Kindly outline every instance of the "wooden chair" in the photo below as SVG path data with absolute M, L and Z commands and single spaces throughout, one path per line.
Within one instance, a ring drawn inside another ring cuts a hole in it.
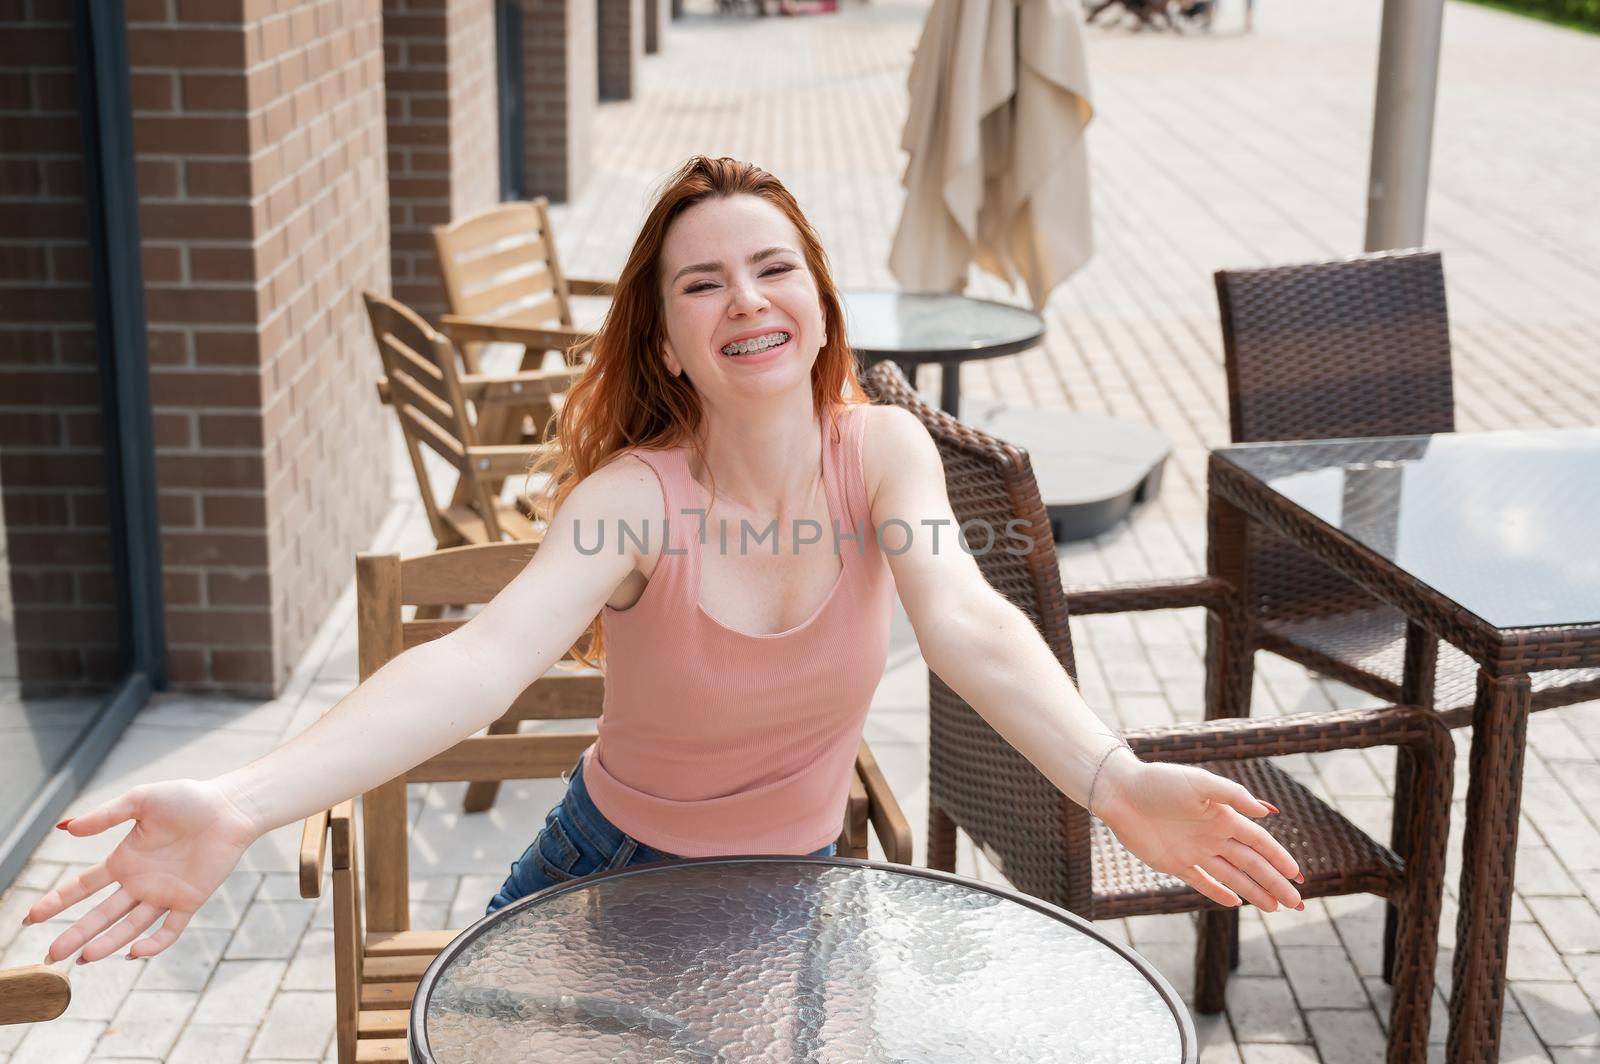
M 462 371 L 453 344 L 399 302 L 367 292 L 363 296 L 385 373 L 378 383 L 379 400 L 389 403 L 397 413 L 429 523 L 440 548 L 513 539 L 535 542 L 542 533 L 528 516 L 498 498 L 504 478 L 525 471 L 544 446 L 535 444 L 484 443 L 477 420 L 495 410 L 519 410 L 533 403 L 547 403 L 551 394 L 569 386 L 577 371 L 572 369 L 525 371 L 497 378 Z M 422 453 L 426 446 L 455 468 L 459 478 L 450 504 L 440 506 Z
M 569 278 L 561 268 L 545 197 L 529 201 L 504 203 L 433 229 L 434 246 L 448 310 L 440 326 L 458 345 L 469 374 L 483 373 L 480 357 L 486 343 L 507 343 L 522 347 L 519 371 L 539 370 L 550 352 L 559 352 L 568 366 L 579 366 L 593 336 L 575 327 L 571 301 L 574 296 L 609 296 L 616 290 L 614 281 Z M 542 442 L 542 432 L 554 409 L 548 400 L 522 411 L 488 410 L 480 420 L 480 440 L 485 443 Z M 465 502 L 464 490 L 458 488 L 453 504 Z
M 1401 913 L 1389 1057 L 1394 1062 L 1425 1058 L 1454 754 L 1448 732 L 1433 713 L 1422 707 L 1392 706 L 1255 720 L 1236 718 L 1125 732 L 1134 750 L 1145 759 L 1194 763 L 1237 780 L 1283 811 L 1267 825 L 1301 863 L 1306 898 L 1369 892 L 1392 899 Z M 1196 962 L 1196 1005 L 1202 1013 L 1220 1012 L 1232 956 L 1229 915 L 1175 878 L 1155 873 L 1125 851 L 1105 826 L 1067 799 L 935 674 L 930 676 L 929 865 L 946 870 L 954 867 L 956 828 L 963 829 L 1016 888 L 1091 918 L 1202 911 Z M 1240 608 L 1226 584 L 1210 578 L 1065 593 L 1050 529 L 1026 453 L 961 423 L 922 402 L 896 366 L 881 362 L 868 373 L 869 389 L 879 400 L 910 409 L 931 432 L 942 457 L 955 518 L 1003 529 L 1013 518 L 1026 521 L 1034 547 L 1023 556 L 999 549 L 974 553 L 986 578 L 1032 619 L 1069 674 L 1075 670 L 1068 620 L 1070 610 L 1091 614 L 1200 606 L 1217 613 Z M 1404 749 L 1416 765 L 1408 802 L 1396 804 L 1410 859 L 1402 861 L 1271 763 L 1267 757 L 1384 745 Z
M 1441 256 L 1435 251 L 1402 251 L 1367 255 L 1340 261 L 1215 273 L 1224 344 L 1232 441 L 1236 443 L 1441 433 L 1455 431 L 1450 341 Z M 1429 638 L 1400 614 L 1305 552 L 1261 529 L 1219 530 L 1246 557 L 1248 617 L 1253 644 L 1383 699 L 1438 707 L 1452 727 L 1468 724 L 1476 694 L 1477 664 L 1452 646 Z M 1534 710 L 1600 698 L 1600 669 L 1534 673 Z M 1411 690 L 1402 690 L 1408 654 L 1420 663 Z M 1249 683 L 1242 676 L 1236 685 L 1248 713 Z
M 48 1021 L 60 1016 L 67 1008 L 71 999 L 71 987 L 66 977 L 48 965 L 32 965 L 0 971 L 0 1026 Z
M 598 671 L 558 667 L 529 687 L 486 735 L 470 738 L 361 797 L 362 846 L 356 846 L 354 801 L 348 801 L 305 821 L 300 858 L 300 891 L 307 899 L 320 896 L 325 865 L 332 868 L 337 1057 L 340 1062 L 406 1060 L 405 1020 L 413 991 L 428 963 L 459 931 L 412 931 L 408 915 L 409 878 L 406 785 L 413 783 L 553 778 L 569 768 L 596 737 L 592 730 L 576 734 L 516 734 L 520 720 L 592 719 L 602 712 L 604 686 Z M 444 634 L 464 623 L 460 619 L 403 620 L 403 607 L 487 602 L 525 566 L 535 548 L 532 544 L 507 543 L 460 547 L 402 560 L 396 555 L 359 555 L 356 566 L 359 667 L 363 681 L 404 650 Z M 865 858 L 870 822 L 890 862 L 911 862 L 911 831 L 869 749 L 862 743 L 840 840 L 840 854 Z M 508 858 L 525 840 L 507 839 Z
M 444 324 L 448 333 L 450 323 L 495 323 L 520 327 L 524 332 L 514 341 L 526 347 L 522 369 L 537 369 L 547 351 L 560 351 L 565 357 L 589 338 L 574 326 L 571 302 L 573 296 L 609 296 L 615 292 L 614 281 L 570 278 L 561 268 L 544 196 L 529 201 L 503 203 L 433 230 L 435 251 L 448 309 Z M 477 359 L 483 342 L 499 338 L 457 336 L 472 373 L 481 372 Z

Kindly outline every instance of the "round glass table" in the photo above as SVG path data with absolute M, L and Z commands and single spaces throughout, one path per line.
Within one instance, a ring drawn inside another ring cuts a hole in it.
M 1075 915 L 1015 892 L 935 871 L 840 858 L 734 857 L 645 865 L 572 881 L 520 900 L 463 931 L 431 964 L 415 992 L 409 1024 L 409 1054 L 415 1062 L 495 1064 L 526 1061 L 887 1062 L 1177 1064 L 1198 1059 L 1193 1024 L 1173 989 L 1141 958 Z
M 880 292 L 842 292 L 848 340 L 864 367 L 882 359 L 896 362 L 914 385 L 916 367 L 925 364 L 942 364 L 941 408 L 959 419 L 959 364 L 965 361 L 991 358 L 1020 352 L 1036 345 L 1044 335 L 1043 317 L 1025 308 L 957 294 Z

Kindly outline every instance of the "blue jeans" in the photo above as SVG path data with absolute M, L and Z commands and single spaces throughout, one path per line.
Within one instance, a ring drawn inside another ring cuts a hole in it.
M 514 901 L 548 887 L 586 875 L 649 863 L 685 859 L 680 856 L 651 848 L 621 831 L 604 817 L 592 801 L 582 779 L 582 757 L 570 774 L 568 790 L 562 800 L 546 815 L 544 827 L 519 859 L 512 864 L 508 878 L 486 907 L 489 914 Z M 833 856 L 836 846 L 832 842 L 809 856 Z

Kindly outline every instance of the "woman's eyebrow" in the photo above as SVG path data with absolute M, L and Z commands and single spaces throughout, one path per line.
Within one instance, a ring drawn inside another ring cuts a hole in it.
M 674 275 L 671 282 L 675 284 L 680 278 L 692 273 L 719 273 L 724 272 L 724 266 L 719 262 L 705 262 L 685 266 Z M 782 253 L 797 254 L 791 248 L 774 245 L 753 253 L 748 260 L 751 264 L 757 264 L 774 255 Z

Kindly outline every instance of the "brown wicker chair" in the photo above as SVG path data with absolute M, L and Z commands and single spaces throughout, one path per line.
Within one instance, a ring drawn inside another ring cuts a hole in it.
M 1394 706 L 1257 720 L 1216 720 L 1125 733 L 1136 752 L 1148 759 L 1195 763 L 1238 780 L 1283 811 L 1269 826 L 1300 861 L 1306 897 L 1370 892 L 1393 900 L 1401 915 L 1389 1060 L 1410 1061 L 1425 1057 L 1453 762 L 1449 734 L 1432 713 L 1420 707 Z M 1197 911 L 1229 915 L 1175 878 L 1155 873 L 1125 851 L 1106 828 L 1056 789 L 937 676 L 930 676 L 929 865 L 950 871 L 954 865 L 956 828 L 962 828 L 1015 887 L 1089 918 Z M 903 406 L 923 421 L 939 448 L 955 518 L 1002 527 L 1015 518 L 1027 522 L 1035 547 L 1026 556 L 993 549 L 976 557 L 986 578 L 1032 619 L 1069 673 L 1075 670 L 1067 620 L 1069 609 L 1094 613 L 1186 607 L 1237 609 L 1227 585 L 1208 578 L 1065 594 L 1049 526 L 1026 453 L 976 430 L 923 403 L 895 365 L 881 362 L 867 374 L 867 386 L 878 401 Z M 1381 745 L 1404 748 L 1417 766 L 1404 819 L 1412 860 L 1403 862 L 1267 761 L 1265 757 Z M 1220 1012 L 1230 963 L 1229 921 L 1204 919 L 1197 951 L 1196 1006 L 1201 1012 Z
M 1401 251 L 1367 255 L 1343 261 L 1216 272 L 1215 277 L 1223 333 L 1232 441 L 1237 443 L 1454 432 L 1451 356 L 1441 257 L 1436 251 Z M 1419 667 L 1412 690 L 1402 690 L 1408 638 L 1406 618 L 1309 555 L 1266 531 L 1252 528 L 1235 548 L 1246 552 L 1249 625 L 1254 644 L 1386 701 L 1437 706 L 1453 728 L 1468 723 L 1476 691 L 1477 665 L 1451 645 L 1410 633 Z M 1600 669 L 1535 673 L 1534 710 L 1600 697 Z M 1240 678 L 1234 686 L 1244 700 L 1237 712 L 1248 714 L 1248 685 Z
M 1215 277 L 1224 344 L 1232 441 L 1237 443 L 1454 432 L 1451 356 L 1442 262 L 1439 252 L 1411 250 L 1373 254 L 1332 262 L 1216 272 Z M 1386 701 L 1436 707 L 1449 727 L 1469 725 L 1478 682 L 1478 665 L 1450 643 L 1439 640 L 1317 559 L 1267 530 L 1231 519 L 1212 522 L 1212 548 L 1244 561 L 1249 642 Z M 1537 710 L 1600 698 L 1600 669 L 1535 672 L 1532 709 Z M 1213 715 L 1249 715 L 1252 670 L 1248 653 L 1210 700 Z M 1385 972 L 1394 965 L 1395 912 L 1389 911 L 1385 937 Z M 1397 762 L 1396 794 L 1409 793 L 1405 757 Z M 1397 830 L 1390 845 L 1404 855 L 1404 840 Z

